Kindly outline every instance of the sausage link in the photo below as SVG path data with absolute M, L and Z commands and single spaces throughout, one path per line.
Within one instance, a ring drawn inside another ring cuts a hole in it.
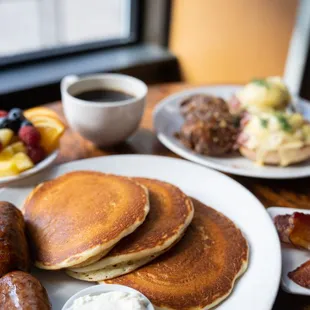
M 47 293 L 45 289 L 39 281 L 31 275 L 25 272 L 19 271 L 14 271 L 7 274 L 0 279 L 0 309 L 11 310 L 51 310 L 51 305 L 49 301 Z
M 20 210 L 18 209 L 12 204 L 8 202 L 0 201 L 0 278 L 10 271 L 17 270 L 28 271 L 30 267 L 30 257 L 29 250 L 25 233 L 25 224 L 23 216 Z

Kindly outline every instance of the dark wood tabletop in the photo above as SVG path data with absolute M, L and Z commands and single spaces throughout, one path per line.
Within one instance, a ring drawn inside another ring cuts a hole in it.
M 118 154 L 150 154 L 174 157 L 179 157 L 160 143 L 153 131 L 152 117 L 152 113 L 155 106 L 160 100 L 173 93 L 192 87 L 192 85 L 178 83 L 176 84 L 169 84 L 157 85 L 149 87 L 146 110 L 139 130 L 125 142 L 114 147 L 102 149 L 98 148 L 90 142 L 85 140 L 75 132 L 68 128 L 61 141 L 60 150 L 60 155 L 55 163 L 63 163 L 78 159 Z M 235 176 L 230 176 L 238 181 L 251 191 L 263 204 L 267 208 L 271 206 L 278 206 L 295 208 L 310 209 L 310 178 L 306 178 L 294 180 L 268 180 Z M 280 310 L 288 309 L 291 310 L 310 310 L 310 297 L 287 294 L 280 289 L 273 309 Z M 61 102 L 57 102 L 46 105 L 58 113 L 65 122 Z M 266 264 L 268 264 L 268 255 L 266 258 Z

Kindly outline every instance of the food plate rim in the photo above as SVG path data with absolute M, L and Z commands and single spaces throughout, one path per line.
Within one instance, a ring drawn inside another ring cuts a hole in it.
M 47 171 L 49 173 L 53 173 L 54 170 L 57 175 L 64 167 L 69 167 L 69 171 L 82 170 L 86 168 L 81 168 L 75 167 L 71 170 L 70 166 L 82 162 L 86 163 L 92 161 L 94 162 L 107 159 L 112 161 L 116 160 L 125 160 L 129 159 L 141 163 L 142 160 L 149 161 L 155 160 L 164 161 L 168 164 L 186 165 L 190 168 L 201 169 L 214 176 L 224 179 L 228 182 L 233 183 L 253 201 L 253 207 L 258 210 L 260 207 L 262 216 L 266 220 L 270 223 L 269 229 L 270 228 L 271 235 L 269 235 L 269 239 L 273 239 L 274 272 L 275 278 L 272 279 L 273 282 L 272 291 L 270 289 L 268 296 L 265 296 L 266 309 L 271 309 L 277 295 L 280 283 L 281 275 L 281 253 L 280 244 L 274 225 L 272 225 L 272 221 L 261 202 L 257 199 L 253 193 L 252 193 L 240 183 L 228 176 L 220 172 L 197 164 L 183 159 L 172 158 L 167 156 L 132 154 L 134 155 L 117 155 L 103 156 L 92 158 L 82 159 L 58 165 L 56 165 Z M 5 194 L 5 191 L 14 190 L 19 190 L 20 187 L 27 186 L 28 179 L 21 181 L 20 185 L 17 184 L 12 187 L 8 187 L 0 189 L 0 197 Z M 249 244 L 250 248 L 250 252 L 249 269 L 251 266 L 251 254 L 254 248 L 251 249 L 252 244 Z M 43 178 L 45 171 L 41 171 Z M 64 173 L 69 172 L 64 169 Z M 91 168 L 89 170 L 97 170 Z M 110 174 L 114 172 L 106 172 Z M 37 175 L 35 178 L 41 177 Z M 104 171 L 105 170 L 98 170 L 104 172 Z

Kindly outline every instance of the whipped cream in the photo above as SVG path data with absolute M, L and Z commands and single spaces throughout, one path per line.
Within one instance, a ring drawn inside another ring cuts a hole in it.
M 137 293 L 132 293 L 117 291 L 102 293 L 98 295 L 87 295 L 77 298 L 69 309 L 70 310 L 131 310 L 147 310 L 147 302 L 143 296 Z

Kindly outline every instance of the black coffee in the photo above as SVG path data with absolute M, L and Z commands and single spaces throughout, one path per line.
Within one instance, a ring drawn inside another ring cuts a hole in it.
M 108 89 L 96 89 L 94 90 L 86 91 L 75 95 L 76 98 L 88 101 L 107 102 L 114 102 L 126 100 L 134 98 L 134 96 L 130 94 L 121 91 Z

